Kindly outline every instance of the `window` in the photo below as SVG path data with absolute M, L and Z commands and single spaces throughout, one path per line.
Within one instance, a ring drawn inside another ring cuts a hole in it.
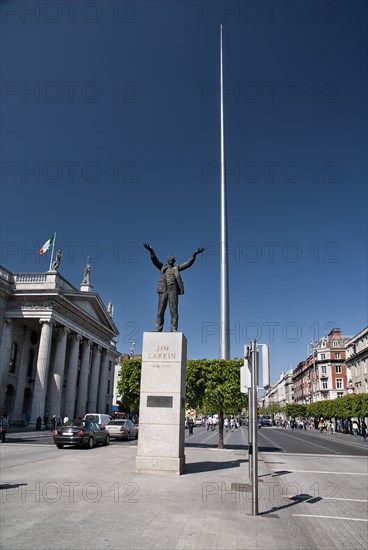
M 341 353 L 340 352 L 336 352 L 335 355 L 335 359 L 341 359 Z
M 321 353 L 320 355 L 320 359 L 323 360 L 327 359 L 326 358 L 326 354 L 325 353 Z
M 343 392 L 337 392 L 337 398 L 339 398 L 343 396 Z
M 326 367 L 327 366 L 323 365 L 321 367 L 321 374 L 326 374 Z
M 341 379 L 336 379 L 336 389 L 343 389 L 343 380 Z
M 342 367 L 341 365 L 337 365 L 335 366 L 336 372 L 336 374 L 341 374 L 342 372 Z
M 333 341 L 332 344 L 333 347 L 338 347 L 339 346 L 339 342 L 337 341 Z
M 328 381 L 327 380 L 323 380 L 322 383 L 322 389 L 326 389 L 328 388 L 328 384 L 327 386 Z

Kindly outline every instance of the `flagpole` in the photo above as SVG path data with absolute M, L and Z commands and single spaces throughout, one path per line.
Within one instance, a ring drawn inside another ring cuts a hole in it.
M 227 223 L 227 206 L 226 193 L 225 170 L 225 151 L 224 128 L 224 103 L 223 80 L 223 59 L 222 36 L 222 23 L 220 29 L 220 77 L 221 99 L 221 257 L 220 280 L 220 359 L 230 359 L 229 322 L 229 298 L 228 275 L 228 246 Z
M 51 271 L 52 262 L 53 258 L 54 250 L 56 238 L 56 233 L 55 231 L 54 236 L 52 248 L 50 263 L 49 267 L 49 271 Z

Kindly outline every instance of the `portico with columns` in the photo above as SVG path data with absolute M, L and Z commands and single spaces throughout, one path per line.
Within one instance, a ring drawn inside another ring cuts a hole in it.
M 7 412 L 11 423 L 23 422 L 27 410 L 31 413 L 31 425 L 39 417 L 43 418 L 47 410 L 49 419 L 54 415 L 63 417 L 76 418 L 90 412 L 111 413 L 114 367 L 119 355 L 116 345 L 117 329 L 111 315 L 97 293 L 93 292 L 91 284 L 82 284 L 78 290 L 55 270 L 44 273 L 13 273 L 0 266 L 0 413 Z

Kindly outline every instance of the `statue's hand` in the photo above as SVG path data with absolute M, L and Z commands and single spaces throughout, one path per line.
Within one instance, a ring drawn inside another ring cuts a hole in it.
M 143 243 L 143 246 L 148 250 L 151 252 L 153 252 L 153 249 L 151 245 L 147 243 Z
M 204 252 L 205 248 L 198 248 L 194 253 L 195 256 Z

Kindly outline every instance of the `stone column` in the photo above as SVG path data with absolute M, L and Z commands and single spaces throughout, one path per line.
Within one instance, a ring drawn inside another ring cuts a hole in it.
M 82 344 L 81 366 L 79 379 L 78 392 L 77 404 L 76 409 L 76 418 L 83 417 L 87 412 L 91 411 L 86 411 L 87 403 L 88 383 L 90 368 L 90 351 L 92 343 L 90 340 L 84 340 Z M 95 410 L 90 412 L 96 412 Z
M 28 365 L 30 346 L 26 344 L 29 340 L 31 329 L 25 326 L 24 329 L 24 336 L 22 346 L 20 364 L 18 376 L 17 390 L 14 407 L 13 416 L 12 420 L 16 422 L 19 421 L 23 421 L 24 419 L 22 415 L 23 412 L 24 391 L 26 384 Z
M 46 408 L 48 409 L 50 420 L 53 415 L 61 415 L 61 400 L 64 374 L 66 351 L 67 341 L 67 337 L 70 331 L 65 326 L 58 330 L 54 362 L 49 383 Z
M 93 350 L 92 363 L 88 399 L 88 404 L 87 408 L 88 412 L 97 412 L 97 405 L 98 389 L 100 372 L 101 364 L 101 353 L 102 349 L 101 346 L 94 345 Z
M 46 394 L 48 378 L 48 373 L 50 358 L 50 354 L 52 339 L 53 322 L 49 320 L 40 320 L 42 327 L 41 331 L 37 362 L 37 366 L 35 383 L 33 396 L 31 418 L 31 422 L 34 423 L 39 416 L 43 418 L 45 410 Z
M 0 403 L 1 413 L 3 408 L 4 402 L 6 385 L 7 385 L 9 365 L 10 361 L 12 339 L 13 335 L 13 325 L 14 327 L 13 321 L 5 320 L 3 324 L 2 333 L 1 343 L 0 362 Z
M 63 415 L 67 415 L 72 420 L 75 416 L 75 411 L 76 389 L 78 370 L 79 348 L 80 343 L 82 339 L 81 335 L 76 334 L 72 334 L 70 337 L 69 367 L 67 373 L 67 377 L 65 395 L 65 399 Z
M 95 412 L 101 413 L 105 413 L 106 407 L 106 403 L 107 387 L 109 372 L 108 368 L 109 364 L 109 355 L 108 350 L 104 350 L 100 372 L 99 387 L 98 394 L 97 411 Z

